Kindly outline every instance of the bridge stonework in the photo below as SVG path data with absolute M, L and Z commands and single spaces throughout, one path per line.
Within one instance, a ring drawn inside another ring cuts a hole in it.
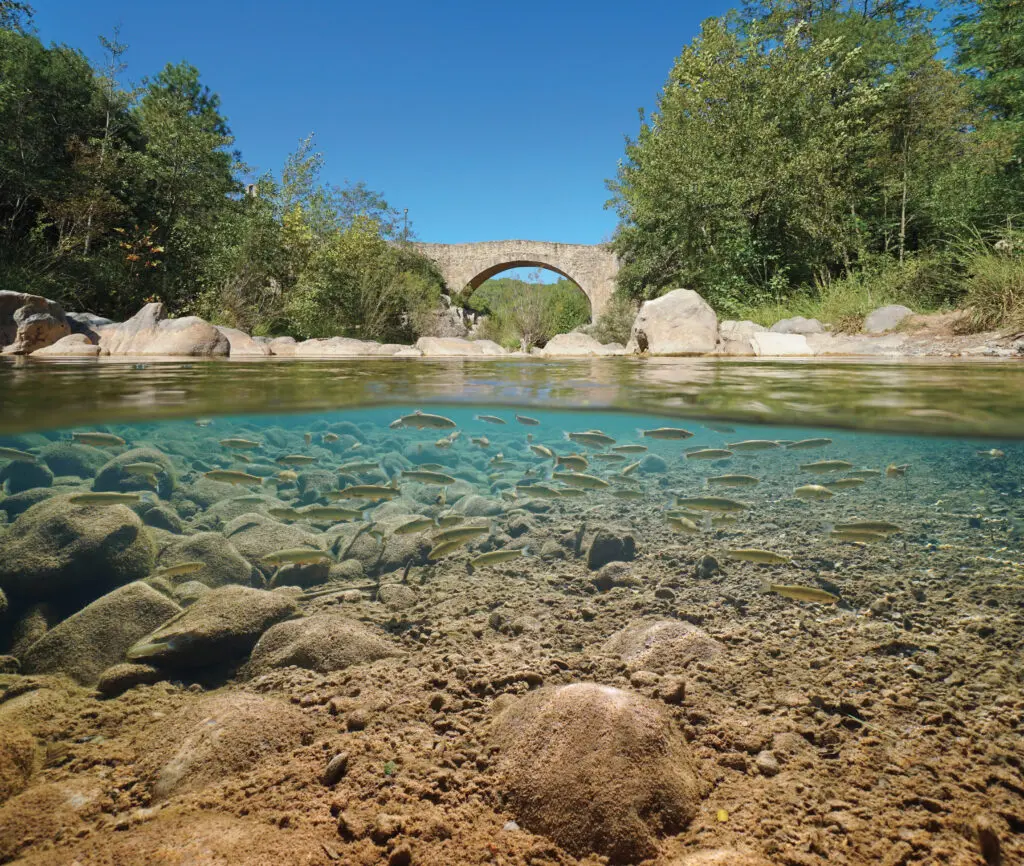
M 508 240 L 454 244 L 416 243 L 415 247 L 438 265 L 450 291 L 456 293 L 469 286 L 475 289 L 486 280 L 507 269 L 515 267 L 546 267 L 575 282 L 587 296 L 590 302 L 592 319 L 599 316 L 612 295 L 619 266 L 617 257 L 603 245 L 567 244 L 539 241 Z

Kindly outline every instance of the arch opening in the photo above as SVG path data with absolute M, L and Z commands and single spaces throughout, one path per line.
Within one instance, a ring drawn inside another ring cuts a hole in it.
M 543 347 L 554 335 L 570 332 L 591 322 L 593 314 L 590 298 L 580 285 L 562 269 L 541 262 L 529 260 L 515 260 L 485 267 L 470 279 L 464 288 L 461 297 L 466 307 L 481 318 L 478 333 L 508 348 L 527 350 L 532 347 Z M 534 270 L 524 274 L 527 268 Z

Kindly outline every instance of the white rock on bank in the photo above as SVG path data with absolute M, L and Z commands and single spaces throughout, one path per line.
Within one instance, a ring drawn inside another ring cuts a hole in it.
M 808 343 L 808 338 L 802 334 L 786 334 L 766 332 L 753 334 L 750 339 L 755 355 L 760 356 L 807 356 L 815 354 Z
M 230 357 L 270 356 L 271 352 L 269 345 L 255 341 L 252 337 L 240 330 L 223 326 L 214 326 L 230 343 Z
M 0 348 L 3 354 L 27 354 L 52 344 L 71 333 L 71 328 L 60 305 L 41 296 L 4 290 L 0 292 Z
M 897 356 L 902 354 L 901 348 L 906 341 L 905 337 L 899 334 L 880 336 L 818 334 L 808 336 L 807 340 L 814 355 Z
M 715 312 L 699 294 L 691 290 L 679 289 L 670 292 L 657 299 L 644 302 L 633 324 L 627 350 L 634 352 L 648 352 L 653 355 L 697 355 L 710 353 L 715 350 L 718 337 L 718 321 Z
M 534 350 L 533 354 L 542 357 L 599 356 L 608 356 L 625 354 L 625 348 L 618 344 L 603 344 L 593 337 L 583 333 L 574 332 L 555 335 L 543 348 Z
M 79 357 L 94 358 L 106 353 L 100 346 L 93 343 L 83 334 L 71 334 L 48 346 L 31 352 L 33 358 L 42 357 Z
M 298 344 L 294 338 L 285 336 L 272 339 L 267 345 L 272 355 L 276 356 L 291 357 L 295 355 L 295 351 Z
M 103 326 L 97 329 L 100 347 L 112 355 L 197 356 L 227 356 L 231 350 L 229 341 L 216 327 L 197 317 L 191 316 L 174 319 L 167 318 L 163 303 L 151 303 L 146 305 L 133 317 L 122 323 Z
M 888 305 L 876 309 L 866 316 L 863 326 L 863 331 L 870 334 L 878 334 L 895 328 L 908 317 L 914 314 L 913 310 L 905 306 L 899 305 Z
M 458 338 L 422 337 L 417 340 L 415 347 L 427 357 L 456 356 L 488 356 L 507 355 L 506 350 L 496 343 L 489 340 L 469 340 Z

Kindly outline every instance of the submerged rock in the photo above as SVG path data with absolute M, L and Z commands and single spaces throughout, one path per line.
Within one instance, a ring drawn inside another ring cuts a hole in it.
M 596 571 L 611 562 L 627 562 L 634 559 L 636 552 L 636 546 L 634 537 L 626 531 L 612 528 L 602 527 L 597 529 L 586 544 L 586 552 L 587 568 Z
M 548 836 L 578 858 L 594 853 L 606 856 L 612 864 L 630 863 L 656 855 L 658 837 L 680 832 L 694 815 L 702 792 L 687 746 L 663 707 L 634 693 L 589 682 L 538 690 L 503 710 L 494 722 L 493 741 L 501 750 L 498 765 L 499 777 L 517 822 L 532 832 Z
M 122 660 L 129 647 L 139 639 L 181 611 L 180 606 L 143 582 L 134 582 L 104 595 L 50 630 L 28 648 L 21 658 L 23 670 L 27 673 L 65 673 L 84 686 L 94 684 L 105 669 Z
M 403 652 L 381 633 L 345 616 L 331 613 L 326 613 L 276 624 L 264 633 L 253 650 L 246 671 L 251 676 L 256 676 L 272 669 L 292 665 L 323 673 L 399 655 Z
M 128 472 L 125 468 L 133 464 L 150 463 L 160 467 L 160 471 L 154 474 L 156 482 L 156 494 L 163 499 L 169 498 L 175 487 L 175 475 L 173 465 L 168 457 L 161 451 L 151 448 L 135 448 L 124 452 L 110 459 L 101 469 L 97 475 L 93 484 L 93 491 L 153 491 L 154 487 L 146 477 Z
M 52 486 L 54 481 L 54 476 L 51 470 L 45 465 L 37 462 L 33 463 L 18 461 L 11 461 L 0 470 L 0 487 L 5 483 L 8 494 L 15 494 L 38 488 L 48 488 Z
M 168 718 L 152 732 L 152 747 L 144 763 L 154 800 L 161 801 L 175 795 L 193 791 L 251 770 L 265 760 L 286 751 L 293 750 L 308 740 L 311 727 L 299 710 L 281 701 L 249 693 L 236 692 L 205 698 L 182 713 Z
M 238 586 L 228 586 L 205 593 L 181 613 L 132 646 L 127 652 L 127 660 L 148 663 L 164 668 L 197 668 L 217 665 L 235 660 L 248 654 L 262 634 L 272 625 L 298 612 L 295 601 L 278 592 L 270 592 Z
M 93 478 L 109 459 L 109 454 L 98 448 L 78 444 L 68 441 L 61 441 L 49 445 L 40 452 L 39 457 L 51 470 L 56 476 L 76 476 L 82 478 Z
M 91 506 L 71 503 L 66 495 L 52 497 L 36 504 L 20 515 L 2 538 L 3 555 L 0 559 L 0 586 L 11 595 L 30 600 L 42 599 L 59 600 L 67 593 L 94 597 L 111 588 L 146 576 L 153 569 L 154 546 L 139 517 L 124 505 Z
M 163 679 L 165 674 L 157 668 L 149 665 L 127 662 L 123 662 L 109 667 L 100 674 L 96 687 L 97 691 L 102 695 L 109 698 L 115 697 L 138 685 L 153 684 Z
M 157 564 L 157 568 L 170 568 L 177 564 L 189 562 L 202 562 L 203 568 L 173 580 L 177 582 L 188 581 L 198 581 L 210 587 L 217 587 L 229 584 L 248 585 L 252 574 L 252 566 L 238 551 L 233 544 L 218 533 L 209 532 L 186 536 L 169 546 L 161 553 Z
M 243 557 L 259 567 L 263 558 L 272 553 L 280 550 L 304 547 L 315 549 L 322 549 L 320 535 L 309 532 L 296 525 L 283 524 L 264 514 L 252 512 L 240 516 L 226 524 L 222 534 L 227 537 Z

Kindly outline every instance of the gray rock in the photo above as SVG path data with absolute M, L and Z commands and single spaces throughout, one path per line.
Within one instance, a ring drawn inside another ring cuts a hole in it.
M 796 334 L 803 335 L 824 333 L 826 329 L 822 323 L 816 319 L 810 319 L 800 316 L 790 318 L 781 320 L 772 325 L 769 330 L 773 333 L 782 334 Z
M 486 517 L 495 516 L 503 512 L 503 505 L 496 500 L 487 498 L 476 494 L 472 494 L 463 497 L 456 502 L 452 509 L 455 512 L 470 517 Z
M 406 609 L 415 605 L 417 598 L 416 593 L 409 585 L 398 583 L 382 584 L 377 593 L 378 600 L 390 610 L 396 611 Z
M 150 527 L 163 530 L 170 533 L 179 534 L 183 532 L 184 526 L 180 516 L 170 506 L 163 503 L 154 503 L 147 506 L 140 507 L 137 511 L 145 524 Z
M 182 606 L 186 607 L 192 604 L 207 593 L 211 591 L 210 587 L 198 581 L 186 581 L 173 588 L 175 597 Z
M 11 461 L 0 470 L 0 486 L 6 482 L 7 494 L 15 494 L 37 488 L 47 488 L 53 485 L 54 476 L 51 470 L 45 465 L 37 462 Z
M 664 459 L 657 455 L 651 454 L 647 454 L 642 459 L 637 471 L 641 474 L 645 475 L 654 474 L 662 474 L 666 472 L 668 468 L 668 464 Z
M 86 312 L 69 312 L 65 314 L 72 334 L 84 335 L 93 343 L 98 342 L 99 337 L 97 329 L 103 326 L 114 324 L 113 320 Z
M 756 356 L 766 356 L 770 357 L 783 356 L 806 356 L 814 354 L 806 336 L 802 334 L 785 334 L 772 332 L 756 333 L 749 340 Z
M 757 754 L 755 761 L 755 765 L 758 770 L 763 776 L 772 777 L 778 774 L 780 770 L 779 762 L 771 751 L 763 750 Z
M 622 530 L 602 527 L 595 531 L 586 548 L 587 567 L 592 571 L 596 571 L 611 562 L 627 562 L 634 559 L 636 551 L 635 538 L 630 534 Z
M 198 668 L 212 666 L 245 656 L 255 645 L 260 636 L 272 625 L 297 613 L 295 601 L 279 592 L 270 592 L 238 586 L 225 586 L 203 595 L 179 615 L 133 645 L 126 654 L 130 661 L 149 663 L 161 668 Z
M 0 350 L 5 354 L 27 354 L 51 344 L 72 332 L 61 305 L 40 296 L 10 291 L 0 291 Z
M 221 326 L 215 326 L 218 331 L 227 339 L 230 347 L 229 353 L 231 357 L 258 357 L 269 356 L 271 352 L 269 345 L 258 341 L 238 329 Z
M 633 669 L 649 670 L 658 673 L 677 673 L 694 661 L 703 661 L 713 658 L 722 652 L 723 646 L 693 624 L 678 620 L 644 620 L 632 624 L 613 635 L 604 645 L 604 651 L 618 656 Z
M 280 623 L 267 630 L 253 649 L 246 671 L 249 676 L 257 676 L 275 668 L 296 666 L 324 673 L 399 655 L 402 651 L 382 634 L 348 617 L 334 613 L 321 613 L 300 619 Z
M 182 608 L 143 582 L 134 582 L 108 593 L 57 625 L 35 642 L 22 656 L 23 671 L 35 674 L 63 672 L 84 685 L 95 684 L 105 669 L 122 660 L 129 647 L 142 637 L 180 612 Z
M 139 517 L 124 505 L 90 506 L 71 503 L 66 495 L 58 495 L 35 504 L 18 517 L 3 537 L 4 554 L 0 559 L 0 586 L 11 595 L 29 600 L 61 598 L 66 593 L 94 598 L 114 587 L 145 577 L 152 569 L 155 552 L 153 544 Z
M 593 586 L 603 593 L 615 587 L 622 586 L 642 586 L 642 581 L 632 573 L 630 566 L 624 562 L 615 561 L 608 563 L 599 569 L 597 573 L 591 580 Z
M 278 568 L 270 582 L 270 587 L 274 588 L 287 586 L 305 588 L 316 586 L 328 582 L 331 563 L 327 561 L 308 564 L 290 564 Z
M 644 302 L 632 326 L 627 350 L 633 352 L 648 352 L 654 355 L 696 355 L 714 352 L 718 336 L 718 322 L 715 312 L 697 292 L 678 288 L 654 300 Z
M 507 354 L 506 350 L 496 343 L 489 340 L 470 340 L 455 338 L 429 337 L 420 337 L 415 345 L 426 357 L 447 356 L 490 356 Z
M 113 355 L 209 356 L 227 356 L 231 350 L 229 340 L 214 326 L 195 316 L 169 319 L 163 303 L 151 303 L 146 305 L 132 318 L 122 323 L 101 326 L 96 329 L 100 347 Z
M 579 332 L 556 334 L 542 349 L 535 349 L 532 353 L 542 357 L 599 356 L 608 356 L 625 354 L 625 348 L 617 344 L 603 344 L 593 337 Z
M 167 568 L 184 562 L 202 562 L 205 566 L 200 570 L 184 576 L 180 580 L 198 581 L 212 588 L 230 584 L 248 585 L 252 574 L 252 566 L 238 551 L 233 544 L 219 533 L 206 532 L 184 537 L 161 552 L 157 562 L 158 568 Z
M 896 327 L 908 317 L 915 313 L 910 308 L 900 305 L 887 305 L 874 310 L 865 317 L 863 329 L 866 333 L 873 334 L 883 333 Z

